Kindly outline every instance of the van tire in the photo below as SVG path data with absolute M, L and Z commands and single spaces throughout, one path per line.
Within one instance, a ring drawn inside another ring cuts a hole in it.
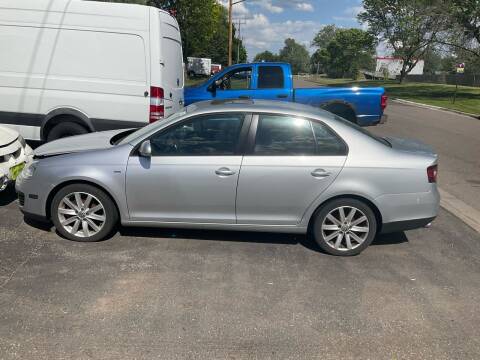
M 68 122 L 63 122 L 56 125 L 49 131 L 47 138 L 48 142 L 62 138 L 72 136 L 85 134 L 89 132 L 85 127 L 81 125 L 74 122 L 66 121 Z

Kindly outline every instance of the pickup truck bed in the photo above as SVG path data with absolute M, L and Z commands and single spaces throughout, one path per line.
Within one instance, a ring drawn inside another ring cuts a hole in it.
M 344 88 L 334 87 L 294 88 L 290 64 L 284 63 L 253 63 L 249 64 L 237 64 L 227 68 L 212 77 L 202 84 L 194 87 L 185 88 L 185 105 L 200 101 L 218 99 L 218 100 L 240 98 L 262 99 L 297 102 L 324 109 L 363 126 L 376 124 L 382 121 L 387 99 L 384 88 L 378 87 L 363 88 L 359 87 Z

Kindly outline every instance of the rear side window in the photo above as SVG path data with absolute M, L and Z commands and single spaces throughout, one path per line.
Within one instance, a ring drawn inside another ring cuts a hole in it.
M 304 119 L 286 116 L 266 115 L 260 115 L 257 130 L 254 151 L 254 155 L 269 156 L 284 156 L 307 155 L 315 155 L 315 142 L 312 128 L 309 121 Z
M 313 121 L 312 120 L 312 125 L 314 132 L 316 143 L 316 151 L 317 155 L 326 156 L 341 156 L 346 155 L 348 151 L 346 146 L 342 139 L 341 139 L 331 130 L 323 124 Z
M 305 119 L 292 116 L 276 115 L 259 115 L 254 149 L 253 151 L 254 155 L 265 156 L 343 156 L 347 154 L 348 150 L 345 142 L 329 128 L 323 124 Z
M 259 66 L 258 71 L 258 89 L 279 88 L 284 88 L 284 74 L 282 68 L 279 66 Z

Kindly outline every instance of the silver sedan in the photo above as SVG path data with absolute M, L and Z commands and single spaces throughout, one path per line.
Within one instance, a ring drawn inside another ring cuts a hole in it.
M 137 130 L 120 130 L 96 133 L 58 140 L 39 147 L 35 152 L 35 161 L 23 170 L 16 184 L 21 209 L 26 215 L 51 220 L 62 236 L 75 241 L 99 241 L 111 235 L 118 223 L 127 226 L 148 226 L 298 233 L 311 233 L 323 251 L 336 255 L 356 255 L 371 243 L 376 234 L 424 227 L 436 217 L 439 205 L 439 194 L 437 190 L 437 157 L 429 147 L 416 141 L 393 138 L 380 138 L 330 113 L 307 106 L 279 102 L 244 100 L 226 100 L 194 104 L 169 118 Z

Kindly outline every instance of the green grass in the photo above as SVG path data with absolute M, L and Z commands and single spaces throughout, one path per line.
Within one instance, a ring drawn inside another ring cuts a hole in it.
M 190 78 L 186 76 L 185 77 L 185 85 L 186 87 L 196 85 L 201 83 L 207 80 L 205 79 L 207 78 Z
M 350 79 L 332 79 L 319 77 L 313 81 L 319 84 L 329 86 L 355 86 L 364 87 L 379 86 L 385 88 L 390 98 L 396 98 L 403 99 L 425 104 L 438 106 L 461 111 L 473 114 L 480 115 L 480 87 L 473 87 L 459 86 L 455 104 L 453 104 L 453 98 L 455 90 L 455 85 L 450 85 L 427 83 L 420 83 L 408 82 L 400 85 L 397 81 L 389 80 L 385 81 L 381 80 L 364 80 L 354 81 Z

